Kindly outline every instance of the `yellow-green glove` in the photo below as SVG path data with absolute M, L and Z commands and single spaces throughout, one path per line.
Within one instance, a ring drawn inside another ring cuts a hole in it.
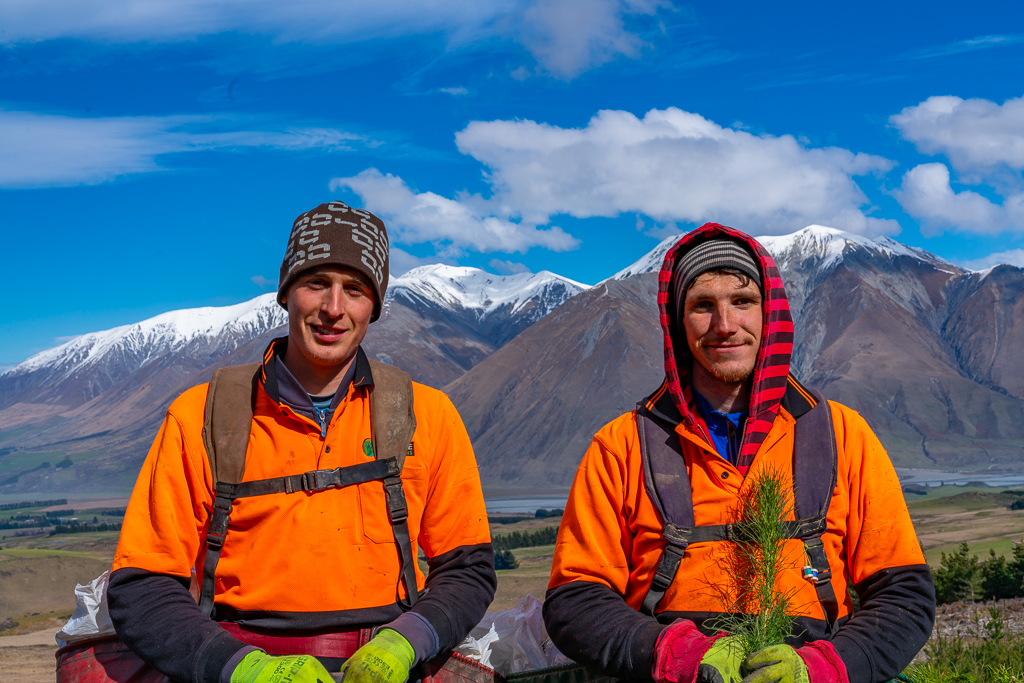
M 415 660 L 415 652 L 409 641 L 396 631 L 386 628 L 380 630 L 378 634 L 353 654 L 341 669 L 342 679 L 345 683 L 405 683 Z
M 776 645 L 761 650 L 750 655 L 746 660 L 745 665 L 750 674 L 743 679 L 743 683 L 810 683 L 808 668 L 798 653 L 791 647 L 787 645 Z
M 333 683 L 331 676 L 316 658 L 306 655 L 273 656 L 261 651 L 254 651 L 244 656 L 232 673 L 230 679 L 230 683 Z
M 701 658 L 696 679 L 697 683 L 740 683 L 742 676 L 740 672 L 744 659 L 743 653 L 739 639 L 734 636 L 728 636 L 715 641 L 709 650 Z

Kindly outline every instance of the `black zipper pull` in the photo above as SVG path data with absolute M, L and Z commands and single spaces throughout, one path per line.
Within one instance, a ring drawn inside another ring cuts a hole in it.
M 325 439 L 327 430 L 327 422 L 326 417 L 327 409 L 319 409 L 318 407 L 317 412 L 321 428 L 321 437 Z
M 736 464 L 737 455 L 736 448 L 734 444 L 736 440 L 736 430 L 731 420 L 727 418 L 728 436 L 727 447 L 727 451 L 729 455 L 729 459 L 732 464 Z

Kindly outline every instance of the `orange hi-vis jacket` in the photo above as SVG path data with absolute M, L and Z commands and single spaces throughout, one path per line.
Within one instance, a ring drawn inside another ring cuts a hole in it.
M 299 491 L 235 499 L 216 575 L 214 620 L 236 622 L 247 628 L 306 633 L 369 627 L 390 622 L 403 613 L 400 601 L 407 595 L 400 579 L 400 559 L 381 480 L 314 492 Z M 204 543 L 214 501 L 214 483 L 202 435 L 208 384 L 187 390 L 173 402 L 139 476 L 127 511 L 113 565 L 112 586 L 119 572 L 140 570 L 192 582 L 193 592 L 202 574 Z M 465 428 L 446 394 L 413 382 L 416 431 L 401 474 L 414 557 L 421 548 L 431 566 L 430 579 L 416 566 L 417 587 L 422 591 L 435 577 L 435 563 L 459 565 L 459 556 L 482 552 L 490 563 L 490 536 L 475 457 Z M 329 424 L 322 425 L 278 399 L 275 354 L 283 356 L 285 340 L 276 340 L 268 350 L 257 391 L 243 483 L 365 463 L 373 460 L 368 394 L 373 389 L 370 368 L 361 349 L 354 364 L 354 375 Z M 424 597 L 413 608 L 440 633 L 441 647 L 451 647 L 465 636 L 446 609 L 458 610 L 456 593 L 447 609 Z M 493 586 L 463 586 L 460 590 L 486 592 L 477 620 L 493 594 Z
M 635 410 L 613 420 L 597 432 L 577 471 L 560 528 L 544 610 L 549 634 L 562 652 L 587 665 L 625 679 L 650 680 L 654 646 L 664 626 L 678 618 L 690 619 L 707 634 L 718 630 L 715 619 L 735 608 L 737 555 L 734 541 L 691 542 L 652 617 L 639 613 L 667 544 L 666 524 L 648 490 Z M 809 562 L 802 539 L 784 541 L 784 570 L 775 585 L 788 596 L 795 621 L 790 644 L 830 639 L 845 666 L 851 683 L 888 680 L 900 672 L 929 638 L 934 617 L 934 589 L 894 469 L 882 445 L 860 415 L 846 406 L 829 401 L 836 446 L 836 482 L 828 505 L 822 543 L 839 609 L 834 635 L 814 583 L 803 573 Z M 711 224 L 685 236 L 667 257 L 662 273 L 662 294 L 670 289 L 675 254 L 710 236 L 725 234 L 749 241 L 764 273 L 765 324 L 741 454 L 735 465 L 718 454 L 692 401 L 687 377 L 691 356 L 664 296 L 659 297 L 668 353 L 665 383 L 638 407 L 669 427 L 656 438 L 677 439 L 687 473 L 695 528 L 737 523 L 745 493 L 763 472 L 782 473 L 792 521 L 794 452 L 797 419 L 817 399 L 788 374 L 792 327 L 779 273 L 763 248 L 744 234 Z M 860 595 L 860 611 L 855 611 L 850 590 Z
M 559 532 L 549 590 L 578 580 L 601 584 L 621 595 L 629 607 L 639 611 L 666 542 L 660 517 L 646 489 L 635 415 L 630 411 L 605 426 L 595 436 L 578 469 Z M 847 589 L 893 567 L 918 566 L 925 564 L 895 472 L 881 444 L 856 412 L 830 401 L 838 451 L 838 479 L 827 514 L 827 529 L 822 536 L 839 605 L 840 624 L 845 623 L 854 609 Z M 783 473 L 790 497 L 788 508 L 792 509 L 792 465 L 795 421 L 783 407 L 745 478 L 703 438 L 680 424 L 676 426 L 690 478 L 695 522 L 699 526 L 735 523 L 744 492 L 762 471 L 771 469 Z M 657 609 L 662 623 L 682 616 L 700 623 L 728 610 L 733 578 L 728 573 L 730 548 L 728 543 L 710 542 L 687 545 L 685 559 Z M 825 617 L 813 584 L 801 576 L 806 563 L 802 541 L 793 538 L 785 543 L 786 568 L 777 586 L 791 596 L 792 612 L 805 632 L 800 640 L 813 640 L 826 636 Z

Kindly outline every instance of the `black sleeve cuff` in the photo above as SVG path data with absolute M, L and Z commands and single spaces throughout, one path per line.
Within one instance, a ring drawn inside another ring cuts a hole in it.
M 544 621 L 550 637 L 562 653 L 587 667 L 610 676 L 636 681 L 652 681 L 654 651 L 657 638 L 665 627 L 654 618 L 639 613 L 627 604 L 622 596 L 604 584 L 585 581 L 571 581 L 548 591 L 543 608 Z
M 221 630 L 210 635 L 196 653 L 194 670 L 192 679 L 194 683 L 220 683 L 223 669 L 229 660 L 246 645 L 237 640 L 226 631 Z
M 456 647 L 480 620 L 493 599 L 497 581 L 493 565 L 493 551 L 490 543 L 459 547 L 428 560 L 429 572 L 426 582 L 427 590 L 410 611 L 426 619 L 437 635 L 439 652 L 443 653 Z

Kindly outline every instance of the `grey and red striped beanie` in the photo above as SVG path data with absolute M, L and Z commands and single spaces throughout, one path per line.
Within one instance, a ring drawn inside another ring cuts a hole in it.
M 679 258 L 673 272 L 673 286 L 676 303 L 681 306 L 689 286 L 699 275 L 708 271 L 726 267 L 738 270 L 749 276 L 762 289 L 762 277 L 755 256 L 748 246 L 736 240 L 726 237 L 714 237 L 695 246 Z
M 381 219 L 367 211 L 350 207 L 341 201 L 333 201 L 319 206 L 298 216 L 294 221 L 281 266 L 277 302 L 287 309 L 283 299 L 289 287 L 302 272 L 323 265 L 334 265 L 352 268 L 364 274 L 373 288 L 376 297 L 371 322 L 379 317 L 389 278 L 389 242 L 385 225 Z

